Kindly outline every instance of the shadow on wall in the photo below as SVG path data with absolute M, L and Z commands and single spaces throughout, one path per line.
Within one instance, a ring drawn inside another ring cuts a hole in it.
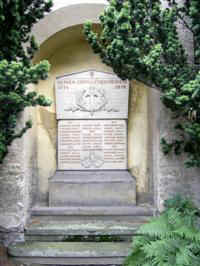
M 39 111 L 40 121 L 41 126 L 43 127 L 48 135 L 49 138 L 53 146 L 56 148 L 56 139 L 57 129 L 56 114 L 53 112 L 41 107 Z

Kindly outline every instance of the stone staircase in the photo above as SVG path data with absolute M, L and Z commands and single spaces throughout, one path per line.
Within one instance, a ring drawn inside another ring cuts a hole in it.
M 43 265 L 121 265 L 130 250 L 132 237 L 134 236 L 138 227 L 149 220 L 153 214 L 153 208 L 149 207 L 138 207 L 133 207 L 87 207 L 49 208 L 45 207 L 34 208 L 32 211 L 32 216 L 27 226 L 25 234 L 25 242 L 12 244 L 8 248 L 9 253 L 15 260 L 30 266 Z

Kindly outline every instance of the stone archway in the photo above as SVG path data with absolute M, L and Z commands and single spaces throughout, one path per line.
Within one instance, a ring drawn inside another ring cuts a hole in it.
M 86 20 L 90 20 L 94 22 L 94 23 L 98 23 L 98 18 L 99 14 L 103 11 L 106 6 L 107 1 L 103 0 L 80 0 L 62 1 L 58 0 L 60 1 L 55 1 L 54 10 L 53 8 L 52 12 L 34 26 L 33 33 L 35 35 L 39 45 L 42 45 L 44 42 L 57 33 L 67 28 L 77 25 L 83 24 Z

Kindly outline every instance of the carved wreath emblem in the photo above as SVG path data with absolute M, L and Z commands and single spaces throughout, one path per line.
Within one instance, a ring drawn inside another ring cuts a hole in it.
M 80 111 L 85 112 L 89 112 L 91 116 L 93 116 L 95 112 L 103 111 L 110 112 L 118 112 L 118 110 L 110 106 L 109 105 L 108 100 L 106 96 L 105 90 L 102 88 L 89 87 L 89 88 L 84 89 L 77 94 L 76 97 L 75 101 L 75 105 L 69 108 L 70 109 L 65 109 L 65 111 L 70 111 L 75 112 Z
M 101 167 L 104 163 L 104 161 L 102 157 L 101 156 L 96 154 L 95 151 L 91 150 L 89 153 L 89 155 L 84 157 L 81 161 L 81 165 L 85 168 L 101 168 Z

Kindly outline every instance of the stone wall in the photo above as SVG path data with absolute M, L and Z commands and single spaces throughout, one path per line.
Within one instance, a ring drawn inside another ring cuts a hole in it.
M 24 195 L 25 179 L 23 165 L 22 161 L 23 159 L 23 139 L 19 139 L 15 140 L 9 150 L 9 153 L 0 169 L 0 237 L 3 239 L 11 238 L 8 236 L 18 233 L 23 232 L 24 220 L 25 216 Z
M 26 133 L 23 138 L 16 139 L 9 148 L 9 152 L 4 161 L 3 165 L 0 166 L 0 240 L 5 240 L 6 244 L 13 239 L 23 239 L 23 232 L 25 223 L 29 215 L 29 210 L 31 203 L 31 189 L 32 178 L 34 170 L 34 155 L 35 151 L 34 146 L 34 127 Z M 18 126 L 17 131 L 23 126 L 25 121 L 34 115 L 31 109 L 28 111 L 24 112 L 18 122 Z
M 187 169 L 184 165 L 184 161 L 186 157 L 184 155 L 180 156 L 172 155 L 165 156 L 160 150 L 158 154 L 157 173 L 157 182 L 156 186 L 157 194 L 157 198 L 156 200 L 158 208 L 161 210 L 163 205 L 163 201 L 172 195 L 181 194 L 185 197 L 192 199 L 196 202 L 199 207 L 200 205 L 200 169 L 191 168 Z M 174 138 L 174 123 L 170 116 L 170 111 L 165 108 L 161 104 L 160 113 L 159 124 L 160 138 L 164 137 L 169 140 Z

